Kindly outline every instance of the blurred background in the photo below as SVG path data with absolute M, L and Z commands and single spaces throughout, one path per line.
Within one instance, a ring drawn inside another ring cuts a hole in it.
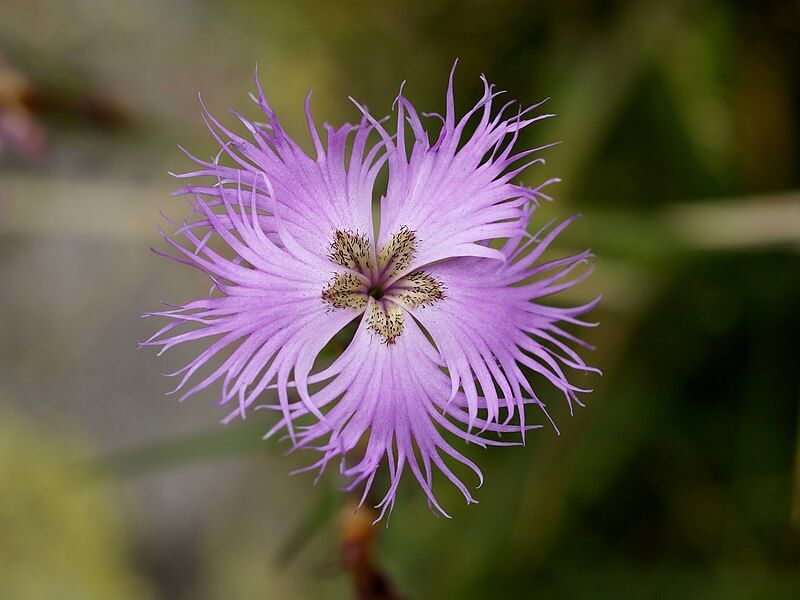
M 403 598 L 631 597 L 800 598 L 800 482 L 797 409 L 800 396 L 800 13 L 796 2 L 541 2 L 431 0 L 391 3 L 350 0 L 341 3 L 186 0 L 0 0 L 0 595 L 1 599 L 344 598 L 353 595 L 348 547 L 361 544 L 376 567 Z M 487 484 L 475 493 L 481 504 L 466 509 L 457 491 L 440 485 L 441 499 L 455 519 L 435 519 L 414 483 L 406 481 L 388 527 L 369 528 L 349 515 L 334 472 L 313 487 L 312 475 L 288 476 L 307 456 L 282 456 L 287 446 L 259 438 L 271 423 L 265 414 L 223 429 L 215 389 L 180 405 L 165 393 L 172 383 L 159 375 L 183 365 L 197 349 L 179 348 L 161 358 L 136 347 L 157 325 L 139 317 L 163 300 L 183 302 L 208 292 L 204 277 L 156 257 L 158 208 L 179 217 L 186 206 L 169 194 L 177 185 L 166 173 L 190 168 L 176 142 L 209 159 L 216 149 L 200 118 L 197 91 L 217 116 L 231 106 L 257 117 L 248 95 L 257 61 L 268 96 L 290 132 L 306 143 L 301 105 L 312 86 L 316 117 L 334 123 L 358 118 L 348 94 L 386 115 L 401 82 L 420 109 L 440 111 L 449 67 L 460 56 L 455 98 L 463 110 L 481 95 L 480 72 L 526 104 L 550 96 L 547 108 L 560 116 L 525 131 L 523 145 L 562 141 L 526 182 L 561 176 L 554 203 L 543 206 L 533 225 L 578 211 L 584 215 L 562 240 L 558 253 L 590 247 L 598 254 L 596 274 L 562 302 L 576 302 L 604 293 L 588 359 L 605 374 L 582 381 L 596 390 L 573 418 L 554 394 L 550 405 L 563 434 L 544 429 L 529 437 L 528 447 L 469 452 L 485 470 Z

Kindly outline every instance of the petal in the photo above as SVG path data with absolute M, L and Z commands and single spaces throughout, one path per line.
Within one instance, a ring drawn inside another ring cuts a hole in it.
M 214 177 L 213 185 L 192 184 L 179 191 L 210 196 L 208 201 L 219 201 L 226 191 L 241 186 L 256 193 L 258 207 L 263 212 L 262 219 L 279 219 L 292 239 L 309 252 L 319 257 L 327 257 L 336 230 L 350 230 L 373 238 L 372 191 L 375 179 L 386 158 L 383 140 L 370 141 L 370 134 L 374 128 L 367 116 L 357 125 L 346 124 L 338 128 L 325 124 L 327 142 L 323 145 L 311 113 L 310 94 L 306 101 L 306 115 L 316 155 L 310 157 L 283 129 L 274 111 L 266 100 L 260 84 L 256 79 L 258 94 L 256 101 L 269 120 L 269 126 L 254 123 L 234 112 L 248 131 L 251 139 L 245 139 L 226 127 L 203 107 L 205 122 L 222 148 L 220 157 L 212 161 L 205 161 L 188 154 L 202 169 L 178 175 L 183 178 Z M 221 156 L 233 165 L 221 164 Z
M 519 245 L 505 263 L 473 258 L 459 258 L 425 267 L 425 273 L 439 281 L 444 289 L 444 298 L 439 301 L 408 308 L 431 336 L 438 348 L 451 378 L 451 392 L 463 389 L 470 420 L 469 429 L 476 425 L 480 409 L 486 422 L 500 423 L 501 408 L 506 409 L 504 422 L 509 423 L 517 411 L 524 426 L 524 404 L 532 402 L 543 407 L 523 371 L 523 367 L 541 375 L 562 391 L 570 404 L 578 400 L 576 392 L 586 391 L 571 385 L 564 368 L 593 371 L 568 344 L 573 339 L 560 328 L 561 321 L 585 324 L 576 318 L 596 303 L 571 309 L 546 307 L 533 301 L 576 284 L 589 273 L 591 268 L 576 277 L 570 276 L 592 256 L 587 252 L 537 265 L 536 260 L 555 236 L 551 234 L 541 242 L 533 241 Z
M 392 508 L 401 475 L 407 466 L 435 509 L 446 515 L 433 492 L 432 475 L 434 467 L 444 474 L 463 494 L 469 504 L 475 501 L 470 492 L 445 462 L 446 455 L 473 470 L 482 482 L 482 476 L 477 466 L 447 442 L 441 433 L 443 429 L 472 443 L 504 445 L 514 442 L 502 442 L 468 433 L 461 428 L 468 420 L 462 396 L 454 402 L 449 401 L 449 380 L 440 370 L 428 340 L 413 319 L 407 316 L 405 329 L 392 345 L 384 343 L 381 337 L 371 332 L 365 318 L 361 323 L 350 345 L 334 366 L 323 374 L 329 382 L 310 398 L 317 409 L 325 414 L 325 419 L 297 432 L 297 446 L 318 449 L 323 456 L 303 470 L 324 469 L 330 461 L 339 459 L 342 473 L 349 481 L 348 490 L 365 483 L 364 498 L 369 492 L 380 464 L 387 462 L 389 474 L 388 488 L 379 504 L 382 516 Z M 311 412 L 305 403 L 297 402 L 292 405 L 290 419 L 285 417 L 270 431 L 269 436 Z M 513 432 L 519 429 L 485 422 L 479 419 L 475 423 L 493 432 Z M 348 463 L 344 458 L 356 454 L 358 458 Z M 321 380 L 312 376 L 308 382 Z
M 252 191 L 248 199 L 238 193 L 235 208 L 228 194 L 220 197 L 227 218 L 223 221 L 200 194 L 195 198 L 194 209 L 209 222 L 210 232 L 226 248 L 218 250 L 219 242 L 212 248 L 195 228 L 183 229 L 175 236 L 184 243 L 165 235 L 165 239 L 179 254 L 176 259 L 206 272 L 214 281 L 214 288 L 220 295 L 192 302 L 182 307 L 155 314 L 172 320 L 145 344 L 162 346 L 164 350 L 184 342 L 199 340 L 212 340 L 207 348 L 184 368 L 172 375 L 182 377 L 175 391 L 183 390 L 183 398 L 222 380 L 222 405 L 238 397 L 238 405 L 228 418 L 245 415 L 247 409 L 264 389 L 273 383 L 277 386 L 280 404 L 289 415 L 288 383 L 292 372 L 302 401 L 307 401 L 309 410 L 324 422 L 324 417 L 310 402 L 304 382 L 318 354 L 329 340 L 349 322 L 361 314 L 364 308 L 332 310 L 320 295 L 332 272 L 305 260 L 304 255 L 293 253 L 291 247 L 282 248 L 275 245 L 263 231 L 257 217 L 256 194 Z M 189 387 L 189 381 L 203 368 L 210 368 L 211 373 Z
M 432 146 L 415 108 L 401 95 L 397 98 L 397 143 L 388 142 L 390 175 L 387 193 L 381 204 L 381 222 L 378 246 L 382 245 L 403 226 L 418 234 L 418 246 L 412 269 L 431 262 L 459 256 L 479 256 L 504 260 L 504 254 L 481 243 L 487 240 L 525 235 L 529 202 L 543 196 L 541 188 L 531 189 L 510 183 L 523 169 L 544 159 L 536 159 L 519 167 L 517 163 L 540 149 L 511 154 L 520 131 L 533 122 L 553 115 L 525 116 L 534 106 L 506 119 L 502 118 L 507 105 L 493 116 L 493 101 L 499 93 L 484 79 L 484 95 L 475 106 L 456 122 L 451 74 L 443 127 L 437 141 Z M 410 123 L 414 139 L 412 153 L 407 157 L 404 139 L 406 120 Z M 477 121 L 473 134 L 466 136 L 465 130 L 474 117 Z

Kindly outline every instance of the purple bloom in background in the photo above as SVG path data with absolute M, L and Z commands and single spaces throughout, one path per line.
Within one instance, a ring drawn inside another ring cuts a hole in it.
M 388 487 L 378 505 L 382 515 L 393 506 L 401 475 L 408 467 L 434 509 L 446 515 L 433 493 L 433 473 L 440 470 L 471 503 L 476 501 L 447 463 L 454 459 L 473 469 L 482 483 L 481 470 L 447 441 L 456 437 L 481 446 L 522 444 L 527 430 L 542 426 L 526 422 L 525 406 L 532 403 L 547 415 L 528 378 L 540 375 L 563 393 L 571 409 L 582 390 L 570 383 L 565 370 L 592 371 L 571 347 L 587 345 L 563 329 L 564 324 L 590 325 L 578 318 L 598 301 L 572 308 L 547 306 L 540 301 L 582 281 L 591 271 L 589 251 L 543 263 L 542 254 L 573 218 L 528 235 L 528 223 L 550 180 L 532 189 L 513 182 L 528 166 L 545 161 L 536 157 L 545 147 L 519 151 L 514 148 L 521 129 L 550 115 L 531 115 L 541 104 L 520 111 L 510 103 L 496 109 L 497 91 L 484 79 L 484 96 L 462 117 L 455 114 L 451 72 L 444 115 L 429 115 L 441 121 L 440 133 L 432 143 L 420 115 L 402 93 L 396 98 L 396 131 L 391 133 L 356 102 L 363 115 L 358 125 L 324 126 L 328 137 L 323 143 L 306 100 L 306 116 L 315 151 L 311 157 L 284 131 L 257 81 L 257 101 L 269 124 L 254 123 L 234 112 L 249 132 L 249 140 L 237 135 L 204 111 L 205 120 L 223 150 L 210 163 L 192 157 L 200 169 L 179 176 L 194 182 L 179 192 L 190 198 L 191 218 L 164 237 L 177 253 L 171 258 L 205 272 L 214 283 L 210 296 L 154 314 L 171 320 L 145 344 L 168 348 L 187 341 L 208 340 L 206 349 L 176 374 L 184 398 L 220 381 L 223 404 L 233 407 L 226 422 L 265 406 L 281 415 L 266 437 L 285 430 L 294 448 L 317 449 L 320 458 L 306 468 L 322 470 L 336 458 L 350 491 L 363 484 L 363 502 L 383 461 L 388 465 Z M 358 324 L 350 345 L 326 368 L 314 368 L 321 351 L 337 333 L 354 320 Z M 388 186 L 378 208 L 372 208 L 376 179 L 382 168 L 388 170 Z

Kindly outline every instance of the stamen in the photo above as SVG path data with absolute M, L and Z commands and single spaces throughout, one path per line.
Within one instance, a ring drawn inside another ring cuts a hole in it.
M 380 251 L 378 255 L 378 268 L 381 279 L 385 279 L 390 278 L 407 270 L 411 264 L 414 255 L 416 244 L 416 232 L 410 230 L 404 225 L 398 232 L 391 237 L 389 241 Z
M 329 303 L 333 308 L 349 308 L 360 310 L 366 306 L 368 297 L 364 294 L 366 285 L 362 279 L 353 273 L 341 273 L 336 276 L 332 283 L 322 290 L 322 299 Z
M 331 246 L 330 260 L 344 267 L 361 272 L 366 274 L 372 261 L 371 244 L 367 236 L 360 234 L 347 231 L 336 230 L 334 233 L 334 240 Z
M 390 301 L 373 301 L 368 311 L 367 323 L 370 328 L 384 339 L 387 344 L 394 344 L 398 336 L 400 336 L 404 327 L 404 314 L 402 309 L 396 304 Z

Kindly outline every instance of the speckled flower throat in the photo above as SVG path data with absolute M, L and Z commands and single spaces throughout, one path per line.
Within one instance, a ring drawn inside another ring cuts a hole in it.
M 334 309 L 367 311 L 367 325 L 388 344 L 393 344 L 403 331 L 405 320 L 404 308 L 417 308 L 431 304 L 445 297 L 442 284 L 422 270 L 409 271 L 414 255 L 416 244 L 416 233 L 402 226 L 380 250 L 376 251 L 369 238 L 362 234 L 336 230 L 331 245 L 330 260 L 348 271 L 335 273 L 331 281 L 322 291 L 321 298 Z

